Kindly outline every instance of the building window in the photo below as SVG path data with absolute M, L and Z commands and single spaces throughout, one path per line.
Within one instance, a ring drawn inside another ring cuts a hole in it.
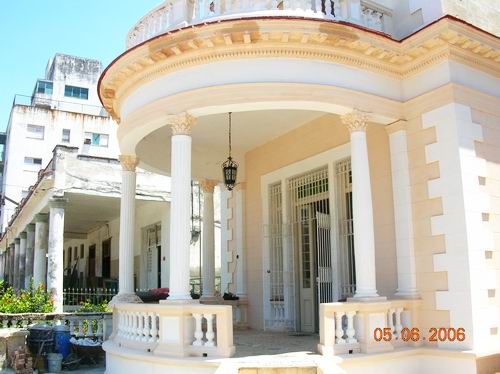
M 42 166 L 42 160 L 41 158 L 25 157 L 24 160 L 24 164 L 27 166 L 33 166 L 36 168 L 40 169 Z
M 52 95 L 53 91 L 53 84 L 52 82 L 44 81 L 39 81 L 37 82 L 36 93 L 41 94 Z
M 81 99 L 88 100 L 88 92 L 89 92 L 88 88 L 77 87 L 75 86 L 70 86 L 66 85 L 65 88 L 65 97 L 68 97 Z
M 85 135 L 85 139 L 84 144 L 91 145 L 95 146 L 108 147 L 109 143 L 109 135 L 105 134 L 101 134 L 95 133 L 86 132 Z
M 84 257 L 84 244 L 81 244 L 80 249 L 80 258 L 83 259 Z
M 44 126 L 43 126 L 28 124 L 27 127 L 27 133 L 26 137 L 28 138 L 37 139 L 43 140 L 44 138 Z
M 62 142 L 67 143 L 71 142 L 70 141 L 70 137 L 71 133 L 70 129 L 63 129 L 62 132 Z

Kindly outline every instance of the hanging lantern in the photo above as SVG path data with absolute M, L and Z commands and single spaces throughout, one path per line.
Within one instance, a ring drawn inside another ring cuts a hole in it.
M 228 158 L 222 165 L 224 182 L 228 190 L 231 192 L 236 184 L 237 178 L 237 173 L 238 163 L 234 161 L 231 156 L 232 146 L 231 141 L 232 141 L 231 137 L 232 123 L 232 114 L 230 111 L 229 116 L 229 153 Z

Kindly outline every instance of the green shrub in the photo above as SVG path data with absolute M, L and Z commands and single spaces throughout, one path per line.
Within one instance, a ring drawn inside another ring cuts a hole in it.
M 80 306 L 79 312 L 86 313 L 100 313 L 109 312 L 113 311 L 108 307 L 108 301 L 104 300 L 99 304 L 94 304 L 89 300 L 80 303 L 81 308 Z
M 51 300 L 48 294 L 41 284 L 39 287 L 34 287 L 32 280 L 27 289 L 21 290 L 18 295 L 13 291 L 12 287 L 3 288 L 3 282 L 0 286 L 0 313 L 14 314 L 27 313 L 48 313 L 53 312 L 54 308 Z

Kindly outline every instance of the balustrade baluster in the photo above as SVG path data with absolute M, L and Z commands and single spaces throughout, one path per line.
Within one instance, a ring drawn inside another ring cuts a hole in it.
M 203 339 L 202 320 L 202 314 L 197 313 L 193 313 L 193 317 L 195 320 L 195 331 L 194 335 L 195 341 L 191 344 L 194 346 L 202 346 L 203 344 Z
M 73 336 L 74 334 L 74 322 L 73 318 L 69 318 L 68 320 L 68 324 L 69 328 L 70 336 Z
M 103 337 L 103 326 L 104 320 L 102 319 L 96 319 L 96 323 L 97 323 L 95 336 L 101 338 Z
M 394 319 L 394 315 L 395 309 L 392 308 L 388 310 L 387 320 L 387 324 L 390 329 L 391 329 L 391 333 L 395 334 Z
M 352 344 L 357 343 L 357 339 L 354 337 L 356 332 L 354 328 L 354 317 L 356 314 L 356 312 L 352 311 L 346 313 L 347 317 L 347 330 L 346 328 L 347 342 L 348 344 Z
M 345 314 L 345 312 L 337 312 L 335 313 L 336 325 L 336 331 L 335 329 L 336 335 L 336 344 L 344 344 L 347 342 L 343 339 L 344 333 L 342 322 L 343 317 Z
M 401 321 L 401 314 L 403 310 L 402 308 L 396 308 L 395 313 L 395 322 L 394 331 L 395 339 L 398 340 L 399 340 L 401 333 L 403 327 Z
M 77 337 L 83 337 L 85 336 L 84 329 L 84 323 L 83 319 L 80 319 L 78 322 L 78 328 Z
M 136 340 L 140 340 L 139 332 L 138 331 L 139 321 L 138 314 L 135 312 L 132 313 L 133 323 L 133 330 L 132 328 L 133 334 L 132 339 Z
M 149 317 L 148 313 L 144 312 L 141 313 L 143 322 L 143 328 L 142 332 L 143 334 L 142 341 L 144 342 L 148 342 L 150 339 L 150 324 Z
M 157 314 L 149 312 L 151 313 L 148 313 L 150 319 L 151 325 L 149 341 L 151 343 L 155 343 L 157 340 L 157 336 L 158 332 L 156 320 L 156 315 Z
M 129 324 L 128 326 L 129 321 L 128 316 L 128 312 L 124 311 L 123 312 L 123 336 L 124 338 L 128 338 L 128 336 L 129 330 L 128 332 Z
M 335 0 L 334 3 L 334 14 L 335 18 L 340 19 L 342 19 L 342 12 L 341 3 L 339 0 Z
M 213 325 L 213 321 L 214 315 L 209 313 L 210 314 L 204 314 L 203 316 L 205 317 L 207 324 L 206 337 L 206 341 L 204 345 L 208 347 L 212 347 L 216 346 L 214 341 L 215 335 Z
M 143 340 L 143 336 L 145 327 L 145 322 L 143 317 L 143 313 L 139 312 L 136 313 L 138 323 L 136 339 L 140 341 Z

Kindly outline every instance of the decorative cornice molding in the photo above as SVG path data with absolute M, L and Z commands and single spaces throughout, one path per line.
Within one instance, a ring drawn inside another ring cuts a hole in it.
M 401 131 L 406 131 L 407 121 L 405 120 L 399 120 L 391 124 L 385 126 L 385 129 L 386 131 L 389 135 L 396 132 Z
M 216 180 L 205 179 L 200 181 L 200 186 L 203 192 L 206 193 L 214 193 L 214 188 L 220 183 Z
M 342 123 L 347 126 L 350 132 L 362 132 L 366 131 L 367 123 L 369 120 L 369 113 L 364 112 L 355 109 L 355 110 L 341 117 Z
M 133 155 L 120 155 L 119 158 L 121 166 L 124 171 L 130 171 L 135 172 L 137 166 L 139 162 L 139 158 L 137 156 Z
M 172 131 L 172 136 L 179 135 L 191 135 L 192 131 L 192 127 L 196 122 L 196 118 L 188 113 L 183 113 L 176 116 L 172 116 L 169 121 Z
M 321 23 L 304 20 L 266 19 L 249 23 L 244 20 L 237 20 L 185 29 L 158 37 L 124 54 L 104 73 L 100 87 L 100 93 L 104 106 L 113 117 L 118 120 L 122 101 L 137 87 L 168 73 L 193 66 L 230 59 L 249 58 L 283 57 L 322 60 L 369 70 L 403 80 L 445 60 L 453 60 L 500 77 L 500 44 L 499 39 L 479 32 L 468 26 L 449 19 L 444 19 L 401 42 L 343 24 L 328 22 Z

